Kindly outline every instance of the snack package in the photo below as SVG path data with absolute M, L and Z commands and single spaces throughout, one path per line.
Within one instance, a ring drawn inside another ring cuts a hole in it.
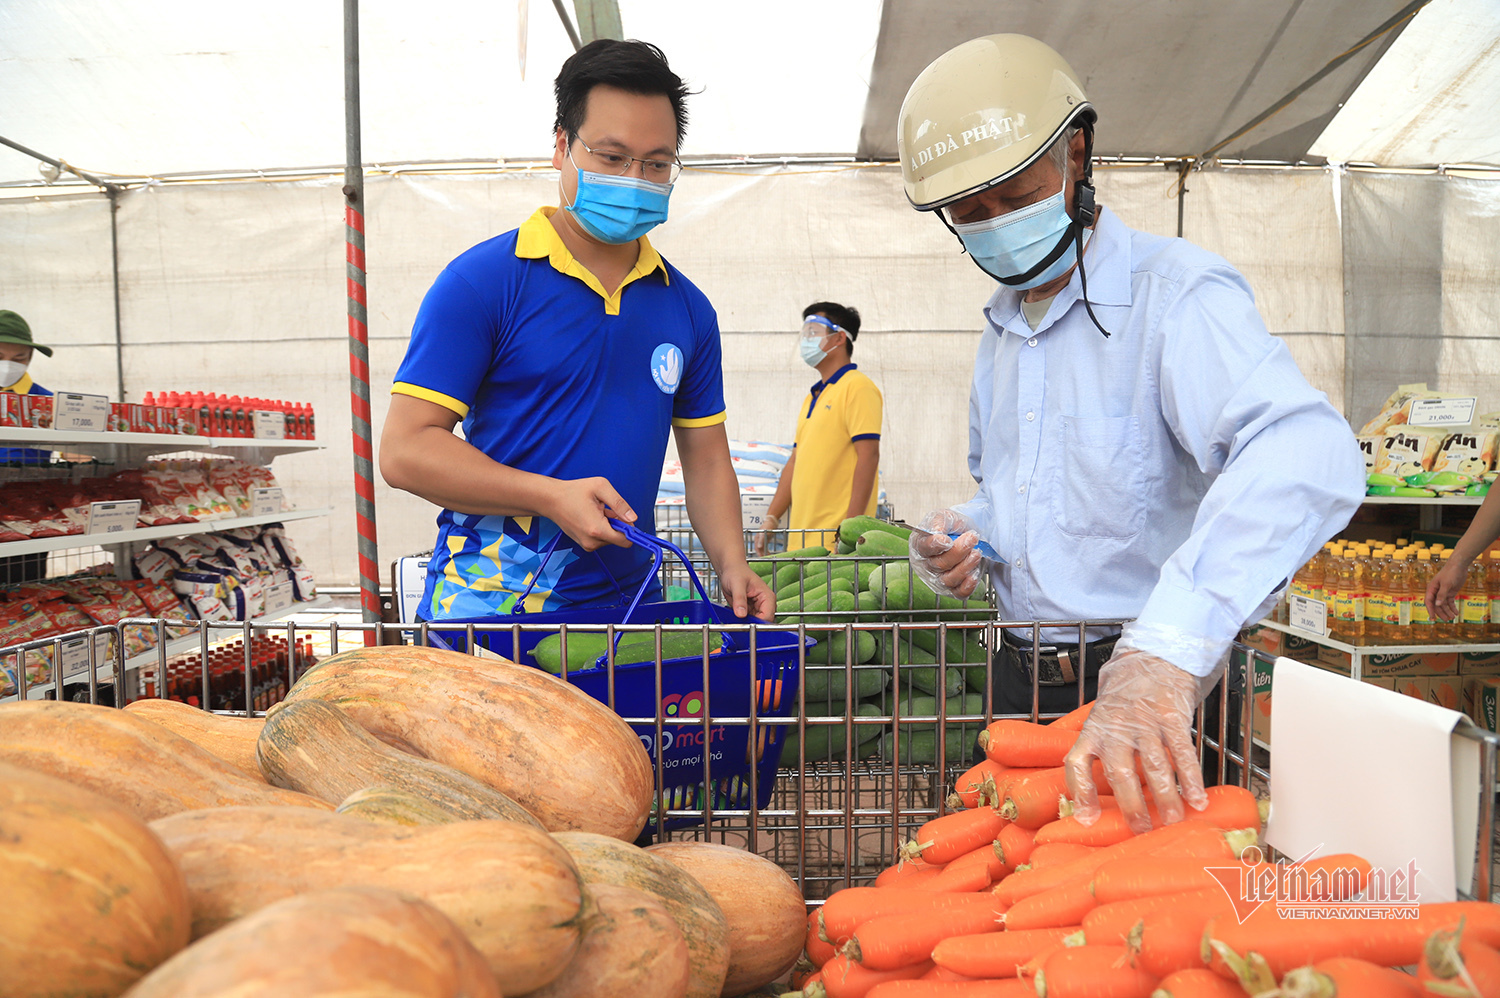
M 1359 430 L 1358 435 L 1384 434 L 1388 428 L 1396 424 L 1402 424 L 1406 422 L 1411 400 L 1428 392 L 1426 382 L 1398 386 L 1382 405 L 1379 413 L 1369 421 Z
M 178 561 L 160 548 L 152 547 L 138 553 L 134 559 L 134 570 L 138 578 L 157 583 L 166 582 L 179 565 Z
M 1384 433 L 1364 434 L 1356 436 L 1356 440 L 1364 460 L 1366 475 L 1373 473 L 1381 455 L 1384 450 Z
M 1450 433 L 1442 440 L 1431 470 L 1436 472 L 1447 471 L 1476 478 L 1493 469 L 1497 442 L 1500 437 L 1500 428 L 1467 428 Z
M 1403 478 L 1432 469 L 1432 464 L 1446 434 L 1446 430 L 1423 427 L 1404 427 L 1386 434 L 1383 440 L 1382 451 L 1378 456 L 1372 470 L 1375 474 L 1388 474 Z

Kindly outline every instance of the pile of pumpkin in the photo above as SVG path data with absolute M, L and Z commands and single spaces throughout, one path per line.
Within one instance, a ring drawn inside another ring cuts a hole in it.
M 635 847 L 653 805 L 653 770 L 639 738 L 612 711 L 556 678 L 512 663 L 423 648 L 370 648 L 329 657 L 303 677 L 265 719 L 224 718 L 169 701 L 138 701 L 124 710 L 42 700 L 0 707 L 0 996 L 161 998 L 254 994 L 302 996 L 376 994 L 390 998 L 623 995 L 674 998 L 747 994 L 785 977 L 802 947 L 806 910 L 801 893 L 781 868 L 744 850 L 699 841 Z
M 808 918 L 804 957 L 792 978 L 805 998 L 1260 998 L 1500 998 L 1500 905 L 1478 902 L 1421 904 L 1414 918 L 1307 919 L 1284 915 L 1276 902 L 1238 906 L 1229 894 L 1243 875 L 1280 888 L 1277 896 L 1288 901 L 1337 902 L 1358 898 L 1372 873 L 1369 862 L 1350 854 L 1322 856 L 1292 872 L 1258 860 L 1262 807 L 1250 792 L 1234 786 L 1210 788 L 1208 806 L 1164 827 L 1152 806 L 1153 830 L 1135 835 L 1111 796 L 1101 797 L 1102 814 L 1088 826 L 1071 814 L 1062 762 L 1089 712 L 1087 706 L 1048 725 L 1005 719 L 994 721 L 979 737 L 987 757 L 957 780 L 948 813 L 925 823 L 873 886 L 839 890 Z

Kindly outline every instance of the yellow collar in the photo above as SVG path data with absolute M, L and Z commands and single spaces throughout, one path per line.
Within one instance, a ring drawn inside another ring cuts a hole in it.
M 23 374 L 21 379 L 14 384 L 1 390 L 18 394 L 29 394 L 34 384 L 29 372 Z
M 639 256 L 636 264 L 612 295 L 605 292 L 601 281 L 571 254 L 549 220 L 558 208 L 546 206 L 540 208 L 519 227 L 515 252 L 517 258 L 534 259 L 547 258 L 555 270 L 580 280 L 604 299 L 606 314 L 618 315 L 620 311 L 620 300 L 625 286 L 660 269 L 664 281 L 669 283 L 669 274 L 664 261 L 645 236 L 639 239 Z

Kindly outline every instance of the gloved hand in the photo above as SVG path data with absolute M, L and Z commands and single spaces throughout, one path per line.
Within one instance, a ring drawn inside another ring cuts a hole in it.
M 1143 774 L 1162 822 L 1170 824 L 1185 817 L 1184 802 L 1199 811 L 1208 804 L 1202 774 L 1191 735 L 1194 710 L 1217 682 L 1221 669 L 1202 679 L 1154 655 L 1128 645 L 1129 627 L 1111 657 L 1100 671 L 1098 697 L 1076 743 L 1064 762 L 1075 815 L 1085 826 L 1099 819 L 1098 792 L 1092 777 L 1093 759 L 1100 759 L 1106 777 L 1132 830 L 1139 834 L 1152 828 L 1140 782 Z M 1142 772 L 1135 768 L 1138 753 Z
M 774 514 L 766 513 L 763 518 L 763 526 L 761 531 L 756 534 L 754 541 L 754 551 L 757 556 L 764 556 L 770 544 L 773 532 L 780 528 L 779 520 Z
M 964 599 L 971 595 L 980 581 L 981 557 L 974 547 L 980 539 L 975 524 L 967 517 L 951 509 L 941 509 L 926 514 L 918 524 L 919 528 L 930 533 L 912 532 L 909 542 L 910 563 L 915 574 L 938 594 Z M 946 536 L 954 533 L 960 534 L 956 539 Z

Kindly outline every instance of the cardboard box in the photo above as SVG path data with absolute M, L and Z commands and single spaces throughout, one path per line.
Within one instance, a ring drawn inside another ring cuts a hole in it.
M 1283 656 L 1309 662 L 1315 661 L 1319 644 L 1308 638 L 1290 634 L 1268 627 L 1257 625 L 1245 629 L 1240 636 L 1243 643 L 1273 656 Z
M 1362 677 L 1397 677 L 1443 675 L 1458 675 L 1458 653 L 1454 651 L 1419 654 L 1367 654 L 1362 657 Z M 1349 676 L 1351 670 L 1351 655 L 1335 648 L 1320 646 L 1318 652 L 1318 663 Z
M 1470 677 L 1463 681 L 1464 712 L 1480 727 L 1491 732 L 1500 731 L 1497 725 L 1497 714 L 1500 714 L 1500 677 Z
M 1462 678 L 1447 676 L 1437 676 L 1423 678 L 1426 689 L 1426 701 L 1451 710 L 1462 710 Z
M 1263 745 L 1269 747 L 1271 738 L 1270 726 L 1271 718 L 1273 665 L 1258 658 L 1254 660 L 1252 675 L 1252 738 Z
M 1459 652 L 1459 675 L 1500 675 L 1500 652 Z

